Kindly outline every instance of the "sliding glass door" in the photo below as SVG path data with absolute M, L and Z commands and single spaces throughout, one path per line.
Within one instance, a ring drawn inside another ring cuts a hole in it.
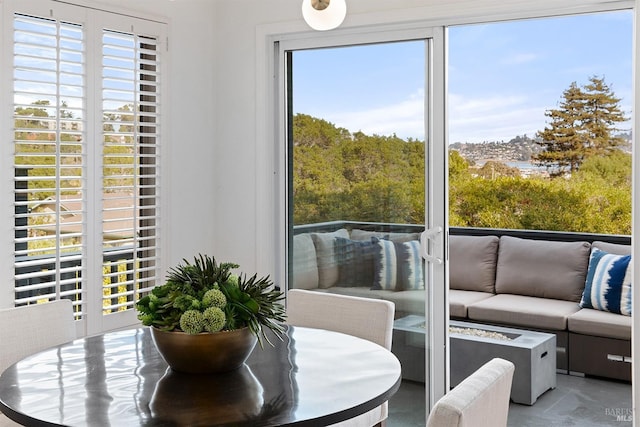
M 446 163 L 444 133 L 444 95 L 443 32 L 420 30 L 419 34 L 376 34 L 376 38 L 330 37 L 319 44 L 305 40 L 282 41 L 279 45 L 282 85 L 283 137 L 286 141 L 288 229 L 288 289 L 302 289 L 371 298 L 380 298 L 394 302 L 396 311 L 392 350 L 403 364 L 403 390 L 424 404 L 411 407 L 412 416 L 423 423 L 431 403 L 444 393 L 447 380 L 445 334 L 447 317 L 445 240 L 446 218 Z M 396 411 L 407 412 L 392 400 L 389 407 L 390 421 Z

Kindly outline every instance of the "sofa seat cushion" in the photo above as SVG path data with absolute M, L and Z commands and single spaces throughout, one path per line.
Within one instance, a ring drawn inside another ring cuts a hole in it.
M 631 317 L 593 309 L 582 309 L 568 317 L 568 328 L 570 332 L 578 333 L 586 335 L 631 340 L 631 326 L 632 322 Z
M 384 291 L 375 290 L 371 290 L 370 286 L 350 286 L 346 287 L 338 286 L 333 287 L 321 290 L 327 292 L 342 295 L 361 297 L 380 299 L 382 299 L 382 295 Z
M 393 302 L 396 308 L 396 313 L 423 315 L 425 314 L 425 297 L 426 293 L 424 289 L 420 290 L 407 290 L 399 292 L 385 291 L 382 295 L 382 299 Z
M 470 291 L 451 289 L 449 291 L 449 308 L 451 317 L 462 318 L 466 318 L 468 306 L 472 304 L 483 300 L 493 296 L 493 293 Z
M 525 239 L 508 236 L 501 236 L 500 241 L 496 277 L 496 294 L 511 294 L 579 302 L 582 296 L 589 262 L 590 246 L 589 242 L 563 242 Z
M 327 289 L 317 289 L 321 291 L 344 295 L 370 298 L 383 299 L 394 303 L 396 314 L 409 314 L 424 315 L 425 311 L 425 290 L 410 290 L 398 292 L 387 290 L 372 290 L 367 287 L 345 287 L 335 286 Z
M 498 253 L 499 238 L 496 236 L 464 236 L 452 235 L 449 239 L 449 249 L 450 289 L 495 293 L 496 264 Z
M 477 321 L 503 324 L 549 330 L 566 330 L 568 317 L 581 309 L 576 302 L 518 295 L 499 294 L 468 306 L 468 318 Z

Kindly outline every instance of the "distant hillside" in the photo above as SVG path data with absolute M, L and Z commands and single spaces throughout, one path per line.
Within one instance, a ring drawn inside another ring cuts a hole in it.
M 516 137 L 507 142 L 459 143 L 461 142 L 450 144 L 449 148 L 458 151 L 462 157 L 471 162 L 487 160 L 496 160 L 505 162 L 510 161 L 529 161 L 532 155 L 541 151 L 541 146 L 535 143 L 535 140 L 525 135 Z M 631 132 L 617 134 L 625 139 L 629 142 L 619 148 L 623 151 L 631 153 Z
M 450 148 L 458 151 L 462 157 L 469 161 L 477 161 L 491 159 L 505 161 L 529 161 L 532 155 L 541 151 L 541 147 L 531 138 L 525 135 L 516 137 L 507 142 L 462 143 L 455 143 L 450 145 Z

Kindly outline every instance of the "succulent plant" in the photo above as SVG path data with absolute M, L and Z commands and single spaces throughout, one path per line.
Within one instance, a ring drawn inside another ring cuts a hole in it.
M 136 304 L 139 319 L 144 325 L 158 328 L 167 331 L 181 331 L 191 334 L 237 329 L 247 327 L 258 339 L 262 347 L 264 339 L 269 340 L 265 333 L 265 328 L 273 331 L 277 337 L 281 337 L 285 315 L 284 307 L 281 301 L 284 297 L 283 293 L 276 289 L 272 281 L 267 277 L 232 275 L 231 270 L 240 267 L 233 263 L 216 263 L 215 258 L 199 254 L 194 260 L 193 264 L 185 260 L 180 264 L 170 269 L 165 284 L 157 286 L 147 295 L 141 298 Z

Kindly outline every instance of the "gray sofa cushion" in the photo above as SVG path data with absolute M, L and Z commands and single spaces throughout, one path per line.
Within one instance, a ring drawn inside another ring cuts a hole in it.
M 341 229 L 336 231 L 327 233 L 311 233 L 312 238 L 314 243 L 316 252 L 318 265 L 319 283 L 319 288 L 328 288 L 337 284 L 339 276 L 339 264 L 335 255 L 334 244 L 335 237 L 349 238 L 349 232 L 345 229 Z
M 468 318 L 477 321 L 512 325 L 530 328 L 553 330 L 561 331 L 567 329 L 567 318 L 580 309 L 577 303 L 568 301 L 518 295 L 500 294 L 483 300 L 468 307 Z
M 499 238 L 496 236 L 450 236 L 449 241 L 449 249 L 450 289 L 464 290 L 494 293 L 495 289 L 496 261 L 498 253 Z
M 631 255 L 631 245 L 626 245 L 616 244 L 605 242 L 599 241 L 595 241 L 591 244 L 593 248 L 597 248 L 601 250 L 612 254 L 621 255 Z
M 424 315 L 425 311 L 425 290 L 412 290 L 397 292 L 386 290 L 373 290 L 363 287 L 343 287 L 336 286 L 321 291 L 344 295 L 381 299 L 393 302 L 395 305 L 396 315 L 401 316 L 407 314 L 413 314 Z
M 293 239 L 293 250 L 291 272 L 292 270 L 292 288 L 305 289 L 314 289 L 318 287 L 319 279 L 317 263 L 315 246 L 309 233 L 302 233 L 304 234 L 295 235 Z
M 449 309 L 451 317 L 460 318 L 466 318 L 467 314 L 468 306 L 493 296 L 492 293 L 450 289 L 448 294 L 449 300 Z
M 631 327 L 632 321 L 631 317 L 603 311 L 591 309 L 582 309 L 576 313 L 568 317 L 568 328 L 570 332 L 578 333 L 586 335 L 597 336 L 620 339 L 631 340 Z
M 399 243 L 406 242 L 413 240 L 420 240 L 420 233 L 389 232 L 384 232 L 372 231 L 357 229 L 353 229 L 350 234 L 350 238 L 354 240 L 369 240 L 373 237 L 380 239 L 386 239 L 395 242 Z
M 589 260 L 590 246 L 589 242 L 561 242 L 524 239 L 507 236 L 502 236 L 500 240 L 496 276 L 496 293 L 521 295 L 578 302 L 581 298 L 585 283 Z

